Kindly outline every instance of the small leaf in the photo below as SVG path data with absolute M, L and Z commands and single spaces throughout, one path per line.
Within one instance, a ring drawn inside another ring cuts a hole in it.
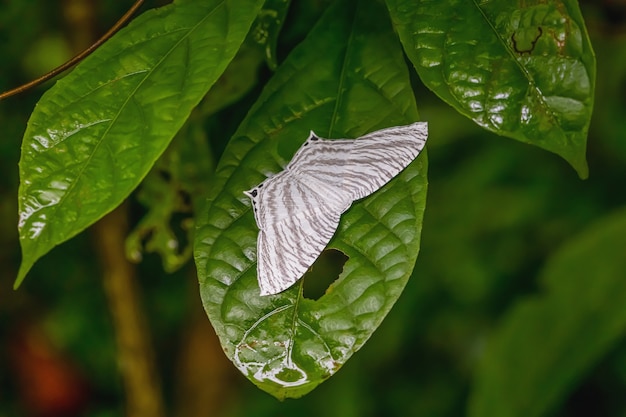
M 121 31 L 45 94 L 31 116 L 24 138 L 20 163 L 19 227 L 23 258 L 16 282 L 17 287 L 34 263 L 55 246 L 74 236 L 120 204 L 143 178 L 180 128 L 194 107 L 222 73 L 242 42 L 261 5 L 262 0 L 215 0 L 199 1 L 181 0 L 171 5 L 145 13 Z
M 158 253 L 162 259 L 163 269 L 167 272 L 174 272 L 188 262 L 192 255 L 192 246 L 194 225 L 193 216 L 203 204 L 199 204 L 200 196 L 206 195 L 208 185 L 207 180 L 213 173 L 213 163 L 204 128 L 197 117 L 191 117 L 179 132 L 143 181 L 137 193 L 137 200 L 149 210 L 126 238 L 126 256 L 133 261 L 138 262 L 142 260 L 144 250 L 149 253 L 154 252 Z
M 600 221 L 560 250 L 547 265 L 542 276 L 546 293 L 523 301 L 508 313 L 484 354 L 483 362 L 478 370 L 470 403 L 470 416 L 529 417 L 546 415 L 576 384 L 583 375 L 626 334 L 626 281 L 623 276 L 626 269 L 626 209 L 622 211 Z
M 288 11 L 289 10 L 290 0 L 266 0 L 264 5 L 260 13 L 251 30 L 251 36 L 255 43 L 263 50 L 267 64 L 272 70 L 276 70 L 278 65 L 277 58 L 277 44 L 278 36 L 282 27 Z
M 256 247 L 258 231 L 248 198 L 242 193 L 283 168 L 312 130 L 325 137 L 354 138 L 379 128 L 410 123 L 418 119 L 409 77 L 400 46 L 385 16 L 385 10 L 378 2 L 341 0 L 332 5 L 304 42 L 295 49 L 277 71 L 227 147 L 218 167 L 206 214 L 199 222 L 196 238 L 195 253 L 203 303 L 227 355 L 252 382 L 278 398 L 302 396 L 335 373 L 368 339 L 400 295 L 412 271 L 417 256 L 426 191 L 426 160 L 423 154 L 397 177 L 373 195 L 355 204 L 345 213 L 329 248 L 337 250 L 349 257 L 338 280 L 316 301 L 302 298 L 302 281 L 286 291 L 274 296 L 260 297 L 256 273 Z
M 586 177 L 588 170 L 585 158 L 586 141 L 593 103 L 595 79 L 595 59 L 578 5 L 576 0 L 544 1 L 513 1 L 505 0 L 469 2 L 454 0 L 386 0 L 393 21 L 408 56 L 424 83 L 445 101 L 481 126 L 502 135 L 533 144 L 560 155 L 573 166 L 581 177 Z

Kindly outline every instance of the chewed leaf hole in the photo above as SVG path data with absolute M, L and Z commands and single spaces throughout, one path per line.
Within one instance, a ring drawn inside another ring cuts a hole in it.
M 328 288 L 339 276 L 343 270 L 345 264 L 349 258 L 341 251 L 334 249 L 328 249 L 322 252 L 322 253 L 303 277 L 303 296 L 306 298 L 316 300 L 323 296 Z

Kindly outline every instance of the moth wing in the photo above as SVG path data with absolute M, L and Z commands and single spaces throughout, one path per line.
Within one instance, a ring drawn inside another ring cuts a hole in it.
M 300 179 L 313 189 L 317 189 L 333 198 L 340 198 L 345 211 L 353 201 L 366 197 L 379 189 L 397 175 L 417 157 L 423 148 L 427 138 L 427 123 L 419 122 L 406 126 L 394 127 L 373 132 L 357 139 L 343 139 L 331 140 L 319 138 L 312 133 L 287 167 Z
M 419 122 L 408 126 L 395 127 L 374 132 L 357 139 L 328 140 L 317 137 L 313 132 L 284 170 L 246 193 L 251 197 L 259 230 L 257 249 L 257 270 L 261 295 L 276 294 L 290 287 L 306 272 L 329 242 L 337 229 L 341 215 L 356 200 L 367 196 L 376 191 L 398 174 L 416 158 L 423 148 L 427 137 L 427 124 Z
M 328 244 L 338 227 L 342 208 L 326 201 L 325 197 L 313 191 L 288 175 L 278 177 L 276 181 L 267 180 L 261 192 L 257 205 L 258 212 L 259 232 L 257 244 L 257 268 L 258 280 L 262 295 L 276 294 L 287 289 L 300 279 Z

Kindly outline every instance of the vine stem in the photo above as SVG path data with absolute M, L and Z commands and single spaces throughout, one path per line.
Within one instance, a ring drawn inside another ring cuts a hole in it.
M 117 344 L 117 351 L 118 364 L 126 392 L 127 417 L 149 416 L 154 417 L 165 417 L 164 405 L 162 401 L 160 381 L 155 368 L 154 353 L 151 346 L 146 317 L 141 308 L 140 295 L 134 266 L 126 258 L 124 249 L 126 236 L 129 228 L 127 218 L 127 204 L 125 203 L 93 225 L 93 230 L 103 274 L 103 284 L 113 322 Z
M 132 16 L 144 2 L 144 0 L 136 0 L 129 10 L 117 21 L 113 27 L 106 32 L 103 36 L 90 46 L 63 64 L 38 78 L 20 86 L 0 94 L 0 100 L 16 95 L 41 84 L 55 77 L 66 70 L 70 68 L 88 56 L 116 33 Z

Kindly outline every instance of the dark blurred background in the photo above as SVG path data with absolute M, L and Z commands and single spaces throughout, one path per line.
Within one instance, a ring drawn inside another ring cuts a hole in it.
M 597 219 L 623 206 L 626 201 L 626 1 L 582 1 L 581 5 L 598 59 L 596 103 L 588 144 L 589 180 L 581 181 L 572 168 L 554 154 L 487 133 L 460 116 L 425 89 L 418 87 L 417 96 L 421 117 L 430 122 L 429 159 L 429 194 L 420 256 L 413 275 L 399 301 L 372 339 L 333 377 L 303 399 L 281 403 L 248 382 L 224 356 L 200 304 L 193 262 L 174 273 L 164 273 L 157 255 L 148 255 L 135 267 L 136 295 L 148 328 L 141 330 L 149 345 L 146 355 L 154 358 L 154 382 L 167 415 L 184 416 L 464 416 L 474 368 L 489 335 L 505 311 L 519 298 L 536 291 L 538 273 L 551 253 Z M 59 247 L 39 261 L 18 291 L 11 290 L 20 260 L 17 220 L 18 163 L 22 136 L 30 113 L 48 84 L 0 102 L 0 417 L 109 416 L 127 415 L 128 385 L 121 375 L 110 291 L 103 284 L 99 235 L 92 228 Z M 70 58 L 111 27 L 132 3 L 89 0 L 5 0 L 0 3 L 0 92 L 31 80 Z M 624 340 L 577 383 L 554 416 L 626 416 L 626 344 Z M 300 0 L 289 14 L 280 47 L 283 55 L 303 36 L 323 9 L 324 1 Z M 220 131 L 232 133 L 259 89 L 221 114 Z M 131 197 L 127 205 L 132 218 L 140 218 L 142 207 Z M 260 82 L 272 74 L 265 68 L 260 70 Z M 218 153 L 227 137 L 213 146 Z

